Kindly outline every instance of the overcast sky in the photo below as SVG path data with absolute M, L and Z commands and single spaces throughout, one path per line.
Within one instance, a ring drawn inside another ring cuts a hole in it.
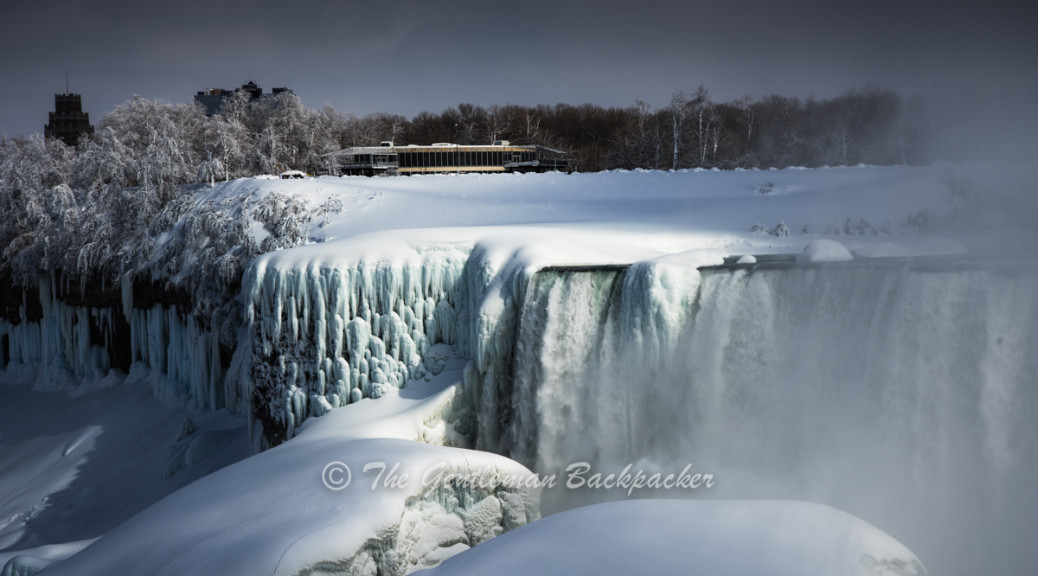
M 462 102 L 477 104 L 593 103 L 626 107 L 639 98 L 656 107 L 666 105 L 672 92 L 704 85 L 715 101 L 770 94 L 828 97 L 872 83 L 905 93 L 968 89 L 1037 106 L 1038 22 L 1028 1 L 878 0 L 843 2 L 836 0 L 642 0 L 583 2 L 528 0 L 398 1 L 254 0 L 248 3 L 189 0 L 157 6 L 138 0 L 10 0 L 0 10 L 0 137 L 42 132 L 55 93 L 64 93 L 67 72 L 72 93 L 79 93 L 92 122 L 134 95 L 185 103 L 199 90 L 215 87 L 234 88 L 252 79 L 266 91 L 276 86 L 291 87 L 309 109 L 328 104 L 345 113 L 394 112 L 410 117 L 423 110 L 438 112 Z

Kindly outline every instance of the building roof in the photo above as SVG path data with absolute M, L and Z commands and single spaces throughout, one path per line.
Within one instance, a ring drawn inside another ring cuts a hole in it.
M 566 152 L 537 145 L 520 145 L 512 144 L 504 145 L 482 144 L 470 144 L 437 143 L 430 145 L 417 145 L 413 144 L 388 146 L 370 146 L 352 147 L 330 153 L 326 156 L 396 153 L 400 151 L 417 150 L 427 151 L 462 148 L 466 149 L 493 150 L 503 150 L 519 148 L 524 149 L 537 149 L 557 154 L 564 154 Z

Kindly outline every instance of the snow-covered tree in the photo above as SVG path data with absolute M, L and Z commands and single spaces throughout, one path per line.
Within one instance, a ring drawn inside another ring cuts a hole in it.
M 778 237 L 789 237 L 791 232 L 787 225 L 781 220 L 775 227 L 768 231 L 768 234 Z
M 209 119 L 204 125 L 201 136 L 207 172 L 201 179 L 204 181 L 212 179 L 225 181 L 235 177 L 248 176 L 248 171 L 245 165 L 245 151 L 251 147 L 251 138 L 245 126 L 240 121 L 227 118 L 221 115 L 216 115 Z M 222 173 L 215 170 L 215 162 L 223 169 Z
M 310 225 L 314 218 L 314 214 L 308 207 L 304 201 L 289 195 L 278 193 L 271 193 L 264 198 L 252 213 L 253 218 L 262 223 L 269 235 L 264 239 L 260 248 L 264 252 L 291 247 L 304 243 L 308 239 Z
M 69 244 L 69 235 L 75 230 L 79 212 L 75 196 L 69 185 L 70 174 L 73 163 L 72 150 L 59 140 L 45 140 L 41 134 L 27 138 L 4 142 L 0 156 L 0 269 L 9 272 L 16 282 L 26 286 L 34 282 L 39 272 L 51 268 L 60 262 L 64 250 Z
M 135 170 L 134 166 L 136 162 L 134 153 L 120 139 L 114 128 L 108 127 L 100 130 L 95 137 L 85 141 L 79 148 L 79 153 L 76 159 L 73 177 L 73 185 L 79 188 L 87 189 L 95 192 L 112 186 L 121 187 L 130 185 Z

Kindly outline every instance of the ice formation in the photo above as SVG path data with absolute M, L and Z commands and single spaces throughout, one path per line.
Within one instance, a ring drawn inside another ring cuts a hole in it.
M 436 343 L 464 347 L 456 315 L 464 310 L 462 277 L 467 255 L 464 249 L 449 247 L 409 251 L 394 259 L 367 258 L 341 267 L 316 263 L 290 268 L 273 266 L 263 257 L 250 269 L 245 277 L 248 336 L 245 350 L 250 369 L 242 375 L 242 390 L 255 418 L 264 425 L 268 441 L 292 437 L 298 425 L 308 418 L 365 398 L 379 398 L 390 388 L 401 388 L 409 379 L 421 379 L 428 373 L 422 356 Z
M 878 258 L 827 266 L 791 264 L 720 267 L 720 256 L 682 255 L 608 265 L 559 264 L 524 242 L 467 238 L 459 241 L 375 243 L 341 255 L 333 242 L 318 251 L 280 252 L 258 259 L 243 281 L 247 328 L 232 376 L 222 383 L 212 342 L 173 308 L 129 309 L 134 360 L 166 375 L 168 400 L 210 409 L 225 403 L 244 407 L 257 424 L 254 445 L 266 448 L 295 435 L 305 420 L 434 376 L 450 357 L 468 360 L 441 440 L 507 455 L 539 472 L 551 473 L 575 459 L 609 467 L 637 461 L 649 468 L 689 461 L 719 477 L 715 496 L 803 499 L 829 503 L 880 523 L 923 552 L 939 548 L 940 539 L 963 543 L 984 538 L 984 528 L 1008 516 L 1027 523 L 1015 501 L 1038 468 L 1034 445 L 1020 439 L 1036 437 L 1032 386 L 1038 369 L 1028 347 L 1038 338 L 1038 278 L 1027 268 L 999 267 L 959 258 L 886 262 Z M 50 301 L 41 322 L 6 325 L 12 364 L 47 359 L 83 373 L 105 366 L 104 348 L 91 342 L 85 324 L 106 325 L 108 312 L 79 309 Z M 950 496 L 966 503 L 975 524 L 968 524 L 940 505 Z M 927 515 L 907 511 L 911 502 L 926 508 Z M 876 469 L 891 481 L 872 482 Z M 549 494 L 549 506 L 565 505 Z
M 41 310 L 39 319 L 27 313 L 28 304 L 22 307 L 19 321 L 0 320 L 0 336 L 5 342 L 5 368 L 11 372 L 36 372 L 39 376 L 38 388 L 59 388 L 65 386 L 68 374 L 84 383 L 103 379 L 113 365 L 111 354 L 124 346 L 115 339 L 127 336 L 130 363 L 155 376 L 153 390 L 156 398 L 169 406 L 188 406 L 195 410 L 214 410 L 225 406 L 223 384 L 224 378 L 220 347 L 215 336 L 200 327 L 191 313 L 170 304 L 155 304 L 148 308 L 134 307 L 132 283 L 125 279 L 119 289 L 123 306 L 91 307 L 68 304 L 65 296 L 77 289 L 64 286 L 52 275 L 42 276 L 38 286 L 38 294 Z
M 7 366 L 14 370 L 47 366 L 70 373 L 78 378 L 101 377 L 110 369 L 108 349 L 114 329 L 115 311 L 110 308 L 94 308 L 69 305 L 58 296 L 61 286 L 53 276 L 42 276 L 39 283 L 38 295 L 42 313 L 38 320 L 31 321 L 27 318 L 26 305 L 22 307 L 20 323 L 13 323 L 7 320 L 0 320 L 0 336 L 4 337 L 7 346 L 5 351 Z
M 339 326 L 319 342 L 305 329 L 285 328 L 292 314 L 255 314 L 283 322 L 252 331 L 255 349 L 305 351 L 293 361 L 310 364 L 275 374 L 319 374 L 340 348 L 342 362 L 357 371 L 362 396 L 379 394 L 371 385 L 374 364 L 385 374 L 422 376 L 428 368 L 421 354 L 449 343 L 455 355 L 470 361 L 463 373 L 462 403 L 476 415 L 465 432 L 478 448 L 506 454 L 542 473 L 558 472 L 568 461 L 585 460 L 607 467 L 637 461 L 650 468 L 688 461 L 720 478 L 713 496 L 790 498 L 827 502 L 876 521 L 896 533 L 909 535 L 912 547 L 951 559 L 942 542 L 955 540 L 968 558 L 968 542 L 985 541 L 985 529 L 1009 516 L 1028 522 L 1015 502 L 1038 467 L 1034 445 L 1020 440 L 1036 436 L 1032 383 L 1038 379 L 1038 367 L 1027 349 L 1036 340 L 1038 277 L 1028 268 L 990 266 L 979 259 L 873 260 L 830 266 L 779 264 L 697 270 L 698 265 L 720 263 L 716 257 L 683 263 L 680 257 L 605 266 L 551 266 L 508 244 L 476 242 L 473 248 L 433 256 L 428 266 L 415 251 L 406 276 L 442 278 L 444 282 L 414 284 L 381 282 L 375 270 L 395 270 L 386 259 L 343 285 L 353 308 L 323 287 L 335 267 L 266 266 L 265 283 L 254 284 L 253 306 L 278 306 L 277 302 L 309 303 L 294 314 L 314 326 Z M 268 386 L 306 407 L 320 392 L 275 377 Z M 432 309 L 453 320 L 452 330 L 430 329 Z M 403 339 L 396 319 L 418 319 Z M 967 504 L 968 512 L 943 506 L 949 496 Z M 369 324 L 378 316 L 380 331 L 342 328 Z M 366 347 L 350 353 L 358 333 Z M 311 407 L 292 416 L 317 415 Z M 886 481 L 874 482 L 879 469 Z

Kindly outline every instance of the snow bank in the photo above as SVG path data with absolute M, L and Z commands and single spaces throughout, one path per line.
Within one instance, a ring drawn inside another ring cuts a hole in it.
M 822 505 L 784 501 L 704 501 L 636 500 L 583 507 L 544 518 L 449 559 L 437 568 L 420 573 L 424 576 L 613 574 L 709 574 L 715 576 L 769 575 L 808 576 L 854 575 L 869 576 L 923 576 L 926 572 L 921 562 L 905 547 L 880 530 L 846 513 Z
M 525 492 L 506 487 L 510 478 L 522 479 L 529 473 L 515 463 L 490 455 L 390 439 L 350 441 L 294 442 L 253 457 L 210 475 L 153 505 L 77 555 L 50 569 L 52 574 L 171 574 L 202 573 L 231 575 L 295 574 L 308 569 L 335 569 L 347 573 L 361 573 L 377 568 L 387 574 L 402 574 L 416 568 L 433 565 L 460 548 L 468 547 L 536 517 L 536 505 Z M 352 483 L 342 491 L 331 490 L 322 483 L 322 469 L 337 462 L 352 469 Z M 479 477 L 481 484 L 474 487 L 434 484 L 439 477 Z M 409 479 L 404 489 L 383 485 L 377 474 L 390 472 Z M 362 471 L 375 463 L 386 467 Z M 434 483 L 423 488 L 423 478 Z
M 0 514 L 0 549 L 7 548 L 19 542 L 32 528 L 29 524 L 49 507 L 51 499 L 58 493 L 68 488 L 76 478 L 78 469 L 83 465 L 102 431 L 101 426 L 94 425 L 85 427 L 63 434 L 33 438 L 20 442 L 9 440 L 0 446 L 4 469 L 0 477 Z

